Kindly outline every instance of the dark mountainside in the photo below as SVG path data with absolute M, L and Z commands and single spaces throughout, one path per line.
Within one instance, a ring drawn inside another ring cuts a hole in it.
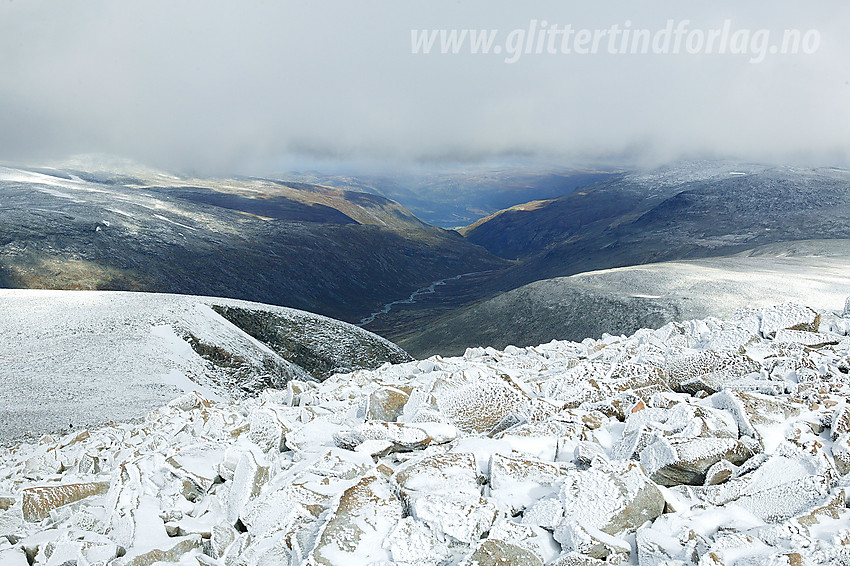
M 840 308 L 850 290 L 850 239 L 786 242 L 764 246 L 732 256 L 650 264 L 584 273 L 573 276 L 541 280 L 449 312 L 431 321 L 428 326 L 398 343 L 419 358 L 434 354 L 461 355 L 467 347 L 535 346 L 555 339 L 580 341 L 589 336 L 630 334 L 641 328 L 658 328 L 669 322 L 734 315 L 735 309 L 793 301 L 814 304 L 826 309 Z
M 844 170 L 760 166 L 719 162 L 679 164 L 646 173 L 627 173 L 556 199 L 517 206 L 482 220 L 462 231 L 468 240 L 514 262 L 508 269 L 449 284 L 441 292 L 377 320 L 366 327 L 410 348 L 416 356 L 432 351 L 431 347 L 447 344 L 433 334 L 435 342 L 421 341 L 422 347 L 412 347 L 420 333 L 428 333 L 434 321 L 466 307 L 533 282 L 595 270 L 665 261 L 725 256 L 776 242 L 816 239 L 850 238 L 850 173 Z M 673 312 L 664 306 L 664 319 Z M 454 336 L 450 340 L 456 345 L 463 341 Z M 648 319 L 640 324 L 652 326 Z
M 465 272 L 501 268 L 505 262 L 454 233 L 426 225 L 396 203 L 382 197 L 305 185 L 288 186 L 272 182 L 229 180 L 202 182 L 159 175 L 148 177 L 49 170 L 51 175 L 5 169 L 0 184 L 0 279 L 6 287 L 31 288 L 129 290 L 223 296 L 293 307 L 353 322 L 388 301 L 407 294 L 431 281 Z

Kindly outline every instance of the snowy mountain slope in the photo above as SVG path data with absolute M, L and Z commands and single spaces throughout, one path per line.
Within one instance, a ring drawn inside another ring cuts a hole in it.
M 321 316 L 281 307 L 217 298 L 123 292 L 0 290 L 0 318 L 3 338 L 0 342 L 0 404 L 0 440 L 6 441 L 25 434 L 37 436 L 45 432 L 98 425 L 113 420 L 134 419 L 187 391 L 197 390 L 214 399 L 233 399 L 256 393 L 266 387 L 281 386 L 291 379 L 324 379 L 333 372 L 376 367 L 385 362 L 400 362 L 410 358 L 400 348 L 362 329 Z
M 725 161 L 701 162 L 680 163 L 650 171 L 629 172 L 557 199 L 503 211 L 464 230 L 466 238 L 503 257 L 524 259 L 522 263 L 503 275 L 501 285 L 513 288 L 532 281 L 594 270 L 663 261 L 727 255 L 769 243 L 807 239 L 850 238 L 850 171 L 832 168 L 773 167 Z
M 230 565 L 386 566 L 503 564 L 561 566 L 619 564 L 743 566 L 758 564 L 845 564 L 850 557 L 850 513 L 845 504 L 850 482 L 850 307 L 841 315 L 787 303 L 775 307 L 741 310 L 728 320 L 709 319 L 670 324 L 628 336 L 550 343 L 538 347 L 470 350 L 462 357 L 429 359 L 333 376 L 322 383 L 291 381 L 256 398 L 217 403 L 189 393 L 152 412 L 143 421 L 48 438 L 0 452 L 0 560 L 3 564 Z
M 850 240 L 815 240 L 771 244 L 728 257 L 658 263 L 589 272 L 535 282 L 442 317 L 425 329 L 396 341 L 415 356 L 422 357 L 435 353 L 458 354 L 468 347 L 490 345 L 496 347 L 533 345 L 555 339 L 579 339 L 604 333 L 627 334 L 643 327 L 658 327 L 671 321 L 711 316 L 724 317 L 747 305 L 765 306 L 786 300 L 804 302 L 818 308 L 838 308 L 850 291 Z

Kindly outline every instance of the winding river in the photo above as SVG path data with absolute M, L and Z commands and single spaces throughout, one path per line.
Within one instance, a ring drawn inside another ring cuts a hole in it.
M 384 305 L 383 309 L 372 313 L 368 316 L 362 319 L 356 326 L 363 326 L 372 322 L 379 316 L 389 313 L 395 305 L 414 304 L 420 296 L 428 294 L 433 294 L 438 286 L 444 285 L 448 282 L 458 280 L 464 277 L 486 273 L 490 271 L 479 271 L 477 272 L 471 272 L 462 274 L 432 282 L 429 286 L 418 289 L 412 293 L 408 298 L 391 302 Z

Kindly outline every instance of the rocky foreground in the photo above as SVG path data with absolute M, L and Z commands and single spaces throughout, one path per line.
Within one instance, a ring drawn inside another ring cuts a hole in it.
M 632 336 L 547 344 L 538 347 L 470 350 L 463 357 L 420 361 L 336 375 L 323 382 L 290 381 L 283 390 L 268 389 L 257 399 L 220 404 L 190 393 L 150 413 L 144 421 L 53 437 L 0 452 L 0 564 L 65 566 L 182 564 L 195 566 L 326 565 L 584 565 L 638 563 L 642 565 L 850 564 L 850 512 L 845 505 L 850 482 L 850 311 L 841 316 L 787 303 L 777 307 L 739 312 L 730 320 L 705 319 L 639 331 Z

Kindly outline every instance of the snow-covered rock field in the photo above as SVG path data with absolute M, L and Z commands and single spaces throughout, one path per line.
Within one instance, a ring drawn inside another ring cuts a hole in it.
M 519 348 L 469 350 L 463 357 L 430 359 L 335 375 L 321 383 L 295 380 L 250 399 L 219 402 L 191 392 L 151 412 L 143 421 L 52 436 L 0 451 L 0 564 L 65 566 L 182 564 L 195 566 L 328 565 L 554 565 L 639 564 L 643 565 L 850 564 L 850 512 L 845 505 L 850 482 L 850 313 L 817 312 L 792 303 L 740 312 L 728 320 L 709 319 L 671 324 L 631 335 Z

